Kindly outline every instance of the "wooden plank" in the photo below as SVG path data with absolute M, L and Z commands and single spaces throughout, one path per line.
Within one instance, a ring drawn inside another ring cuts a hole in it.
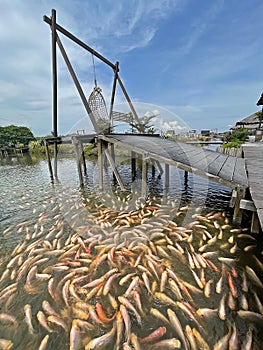
M 245 164 L 245 160 L 241 158 L 239 159 L 237 159 L 237 160 L 234 171 L 233 178 L 233 182 L 237 182 L 238 183 L 243 184 L 243 186 L 248 187 L 248 182 L 246 174 Z
M 238 158 L 232 157 L 234 156 L 229 156 L 225 162 L 224 163 L 218 174 L 218 176 L 229 181 L 232 181 L 234 170 L 237 159 Z
M 208 165 L 208 172 L 213 174 L 218 175 L 218 174 L 221 169 L 223 165 L 226 161 L 228 156 L 227 156 L 224 154 L 220 154 L 217 158 Z

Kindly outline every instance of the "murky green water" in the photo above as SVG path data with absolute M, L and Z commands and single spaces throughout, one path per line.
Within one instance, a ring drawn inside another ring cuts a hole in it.
M 96 161 L 87 161 L 88 171 L 86 190 L 79 190 L 75 159 L 59 159 L 59 181 L 51 185 L 45 160 L 22 157 L 18 159 L 1 160 L 0 173 L 1 199 L 0 210 L 1 214 L 0 336 L 2 349 L 155 349 L 174 349 L 179 340 L 182 348 L 194 349 L 213 348 L 218 341 L 224 337 L 220 349 L 261 349 L 262 333 L 262 245 L 257 238 L 250 238 L 249 232 L 230 226 L 228 213 L 222 215 L 230 197 L 230 190 L 190 176 L 186 187 L 183 173 L 171 169 L 170 196 L 163 200 L 163 180 L 149 175 L 151 186 L 148 200 L 141 198 L 139 192 L 133 194 L 116 192 L 110 185 L 112 178 L 109 168 L 104 193 L 98 190 Z M 128 165 L 123 163 L 119 167 L 128 187 L 130 185 Z M 105 335 L 96 346 L 92 340 Z M 151 335 L 152 340 L 142 339 L 157 330 L 157 334 Z M 140 188 L 139 182 L 133 186 Z

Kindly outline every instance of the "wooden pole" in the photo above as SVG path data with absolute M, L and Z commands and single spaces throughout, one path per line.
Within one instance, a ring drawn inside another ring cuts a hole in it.
M 85 176 L 87 175 L 87 169 L 86 165 L 85 154 L 83 144 L 80 140 L 81 155 L 83 167 L 83 171 Z
M 66 36 L 80 46 L 88 51 L 101 60 L 108 65 L 114 70 L 116 69 L 116 67 L 113 63 L 106 59 L 106 58 L 90 47 L 75 36 L 69 32 L 64 28 L 58 24 L 56 24 L 56 30 L 60 32 L 64 35 Z M 48 17 L 47 16 L 43 16 L 43 20 L 50 25 L 51 25 L 52 20 Z
M 237 195 L 235 201 L 234 211 L 233 216 L 233 221 L 237 223 L 237 224 L 241 224 L 243 211 L 240 207 L 240 202 L 245 196 L 245 189 L 243 188 L 237 188 L 236 191 Z
M 114 103 L 116 90 L 117 80 L 119 68 L 119 62 L 117 61 L 115 66 L 116 66 L 114 73 L 114 77 L 112 91 L 110 107 L 109 118 L 110 116 L 110 127 L 113 127 L 113 115 L 112 115 Z M 109 133 L 111 131 L 110 129 Z
M 52 66 L 53 88 L 53 136 L 56 137 L 58 136 L 57 106 L 57 64 L 56 43 L 57 39 L 56 28 L 56 10 L 52 9 L 51 23 L 52 41 Z M 58 151 L 57 144 L 58 143 L 54 142 L 54 175 L 56 179 L 57 177 L 57 157 Z
M 99 133 L 99 128 L 96 121 L 94 116 L 89 106 L 88 102 L 81 86 L 76 75 L 68 57 L 64 48 L 60 40 L 58 34 L 57 36 L 57 42 L 65 62 L 70 73 L 76 88 L 79 94 L 83 104 L 91 120 L 93 126 L 96 133 Z
M 84 184 L 82 172 L 81 161 L 81 153 L 79 149 L 79 145 L 78 140 L 77 141 L 74 137 L 73 139 L 73 143 L 75 148 L 76 159 L 77 163 L 78 174 L 79 176 L 80 186 L 83 186 Z
M 154 179 L 155 175 L 155 163 L 156 162 L 152 161 L 152 176 Z
M 102 190 L 103 190 L 103 151 L 102 153 L 103 149 L 102 142 L 104 142 L 100 139 L 98 139 L 98 175 L 99 189 Z
M 169 173 L 169 164 L 166 164 L 165 162 L 165 175 L 164 188 L 165 186 L 164 191 L 165 195 L 167 195 L 169 190 L 169 178 L 170 180 Z
M 142 124 L 141 123 L 136 111 L 128 94 L 118 74 L 117 77 L 118 83 L 119 83 L 125 97 L 130 107 L 131 111 L 139 126 L 141 134 L 142 133 L 144 133 L 144 129 Z
M 48 147 L 48 144 L 46 140 L 44 140 L 44 144 L 46 156 L 47 158 L 49 171 L 51 180 L 53 181 L 54 180 L 53 175 L 53 173 L 51 161 Z
M 115 152 L 114 143 L 112 143 L 111 142 L 110 147 L 111 156 L 115 164 Z M 114 182 L 117 180 L 115 175 L 113 171 L 113 178 Z
M 148 197 L 147 196 L 147 161 L 145 159 L 145 155 L 143 155 L 142 158 L 142 170 L 141 187 L 141 196 L 144 198 Z
M 135 181 L 136 175 L 136 159 L 135 152 L 132 151 L 131 154 L 131 169 L 132 181 Z

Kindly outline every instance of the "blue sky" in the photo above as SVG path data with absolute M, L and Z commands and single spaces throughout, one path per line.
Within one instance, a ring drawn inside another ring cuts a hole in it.
M 226 131 L 240 119 L 260 109 L 255 105 L 263 89 L 263 46 L 262 41 L 263 23 L 262 19 L 263 9 L 263 0 L 110 0 L 97 1 L 87 0 L 0 0 L 0 46 L 1 54 L 0 77 L 0 125 L 27 125 L 35 135 L 48 135 L 52 129 L 51 37 L 49 27 L 42 19 L 43 15 L 51 16 L 51 8 L 57 9 L 57 22 L 113 62 L 120 61 L 120 76 L 140 115 L 157 111 L 156 128 L 163 131 L 181 125 L 194 129 L 216 129 Z M 75 128 L 84 128 L 87 133 L 93 131 L 65 65 L 58 51 L 59 91 L 59 133 L 64 135 Z M 92 60 L 91 56 L 61 35 L 62 41 L 85 91 L 89 95 L 94 86 Z M 96 73 L 98 85 L 102 87 L 105 100 L 109 103 L 113 75 L 111 69 L 95 58 Z M 118 88 L 115 109 L 119 111 L 125 111 L 123 96 Z

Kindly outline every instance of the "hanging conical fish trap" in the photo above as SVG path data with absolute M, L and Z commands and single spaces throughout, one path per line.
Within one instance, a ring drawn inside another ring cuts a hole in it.
M 90 95 L 88 100 L 89 106 L 92 112 L 97 124 L 100 133 L 105 133 L 109 132 L 110 128 L 110 122 L 109 117 L 106 106 L 105 100 L 102 94 L 102 89 L 99 87 L 95 86 L 91 94 Z

